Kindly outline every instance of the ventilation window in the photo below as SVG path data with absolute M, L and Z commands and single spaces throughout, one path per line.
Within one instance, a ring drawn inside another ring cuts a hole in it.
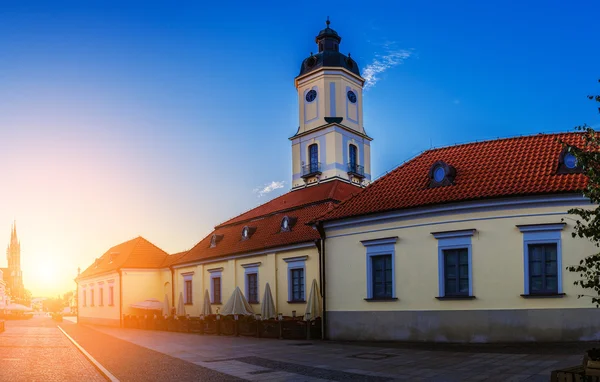
M 296 222 L 297 218 L 285 216 L 282 220 L 281 225 L 281 232 L 290 232 L 292 228 Z
M 431 167 L 429 171 L 429 180 L 430 178 L 429 186 L 430 188 L 451 185 L 453 185 L 456 174 L 455 168 L 447 164 L 443 161 L 436 161 Z
M 256 228 L 254 227 L 245 226 L 242 230 L 242 240 L 248 240 L 256 230 Z
M 216 247 L 217 244 L 221 239 L 222 241 L 223 235 L 213 234 L 211 238 L 210 247 L 211 248 L 212 248 Z
M 577 159 L 573 153 L 570 148 L 566 148 L 560 153 L 558 168 L 557 173 L 559 174 L 582 173 L 582 168 L 578 164 Z

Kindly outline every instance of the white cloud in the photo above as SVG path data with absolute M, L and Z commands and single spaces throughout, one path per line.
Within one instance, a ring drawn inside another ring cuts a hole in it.
M 386 54 L 376 54 L 372 62 L 365 67 L 362 72 L 362 75 L 365 80 L 364 90 L 366 90 L 374 86 L 381 79 L 378 75 L 390 69 L 403 63 L 405 60 L 413 55 L 412 51 L 404 49 L 393 49 L 393 43 L 385 43 L 384 46 L 386 50 Z
M 258 194 L 258 197 L 261 197 L 277 189 L 283 188 L 285 183 L 285 181 L 272 181 L 271 183 L 265 184 L 262 188 L 258 187 L 253 190 L 254 193 Z

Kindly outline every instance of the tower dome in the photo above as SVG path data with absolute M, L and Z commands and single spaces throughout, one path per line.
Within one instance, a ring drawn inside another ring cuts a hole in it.
M 357 75 L 360 76 L 360 72 L 357 64 L 349 55 L 347 56 L 339 52 L 339 45 L 341 41 L 341 36 L 329 26 L 331 25 L 328 17 L 326 23 L 326 28 L 320 31 L 315 40 L 318 46 L 318 54 L 312 54 L 302 62 L 299 76 L 316 70 L 323 67 L 331 67 L 344 68 Z

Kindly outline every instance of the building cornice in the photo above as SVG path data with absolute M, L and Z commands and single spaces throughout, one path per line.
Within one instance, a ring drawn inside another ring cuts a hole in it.
M 175 269 L 182 268 L 199 265 L 215 263 L 225 261 L 236 259 L 240 259 L 255 256 L 262 255 L 270 253 L 276 253 L 300 249 L 308 248 L 312 247 L 316 248 L 315 243 L 311 241 L 292 245 L 277 247 L 236 255 L 227 256 L 201 260 L 192 261 L 185 263 L 173 265 L 172 268 Z
M 304 132 L 295 134 L 294 136 L 287 138 L 292 141 L 303 137 L 310 134 L 321 131 L 328 128 L 334 128 L 331 130 L 335 131 L 337 127 L 338 128 L 359 136 L 362 138 L 366 139 L 371 142 L 374 139 L 367 135 L 360 132 L 344 125 L 339 123 L 326 123 L 326 124 L 316 127 Z
M 365 83 L 365 79 L 348 70 L 344 68 L 338 67 L 322 67 L 318 69 L 302 75 L 295 78 L 295 85 L 297 89 L 301 83 L 310 81 L 317 78 L 321 76 L 334 75 L 341 75 L 351 81 L 362 87 Z
M 569 194 L 561 194 L 525 197 L 514 197 L 499 199 L 493 199 L 481 201 L 459 202 L 427 207 L 419 207 L 415 208 L 361 216 L 339 220 L 334 220 L 323 223 L 323 227 L 328 230 L 334 230 L 367 225 L 385 223 L 390 221 L 417 218 L 422 218 L 426 216 L 481 212 L 485 211 L 519 209 L 538 207 L 563 206 L 570 206 L 590 203 L 589 199 L 578 193 L 576 194 L 571 193 Z

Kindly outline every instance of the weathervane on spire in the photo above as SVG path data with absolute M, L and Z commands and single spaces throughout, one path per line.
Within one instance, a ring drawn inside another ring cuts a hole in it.
M 327 16 L 327 18 L 326 23 L 328 29 L 330 24 L 329 16 Z

